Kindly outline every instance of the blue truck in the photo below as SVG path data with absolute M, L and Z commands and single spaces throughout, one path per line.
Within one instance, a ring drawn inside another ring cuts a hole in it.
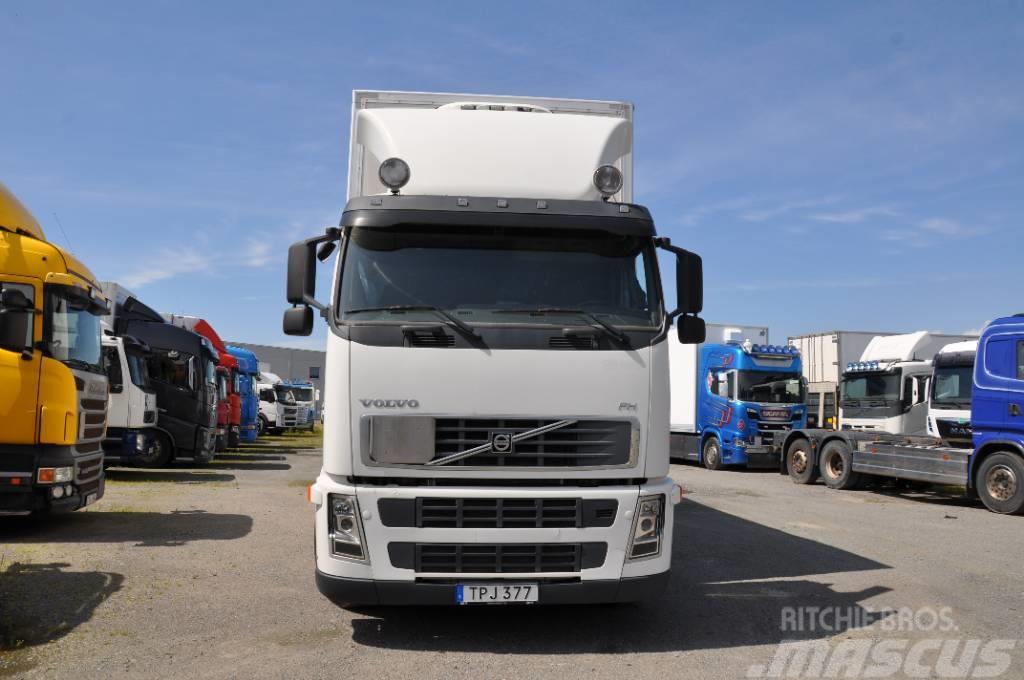
M 697 461 L 713 471 L 729 465 L 777 468 L 781 459 L 782 443 L 792 429 L 805 427 L 807 414 L 805 401 L 806 388 L 799 351 L 793 347 L 755 343 L 746 340 L 703 345 L 696 351 L 681 346 L 671 355 L 671 430 L 671 450 L 674 457 Z
M 256 441 L 258 434 L 259 399 L 256 388 L 256 384 L 259 374 L 259 364 L 257 356 L 250 350 L 237 346 L 227 345 L 228 352 L 238 361 L 238 388 L 241 404 L 240 429 L 240 441 L 247 443 Z
M 996 319 L 986 327 L 979 340 L 973 372 L 970 421 L 973 431 L 968 447 L 949 446 L 932 437 L 913 437 L 846 430 L 797 429 L 788 434 L 784 442 L 785 452 L 779 470 L 798 484 L 810 484 L 819 477 L 832 489 L 855 489 L 872 477 L 882 477 L 914 482 L 962 486 L 968 496 L 978 497 L 989 510 L 1003 514 L 1024 514 L 1024 314 Z

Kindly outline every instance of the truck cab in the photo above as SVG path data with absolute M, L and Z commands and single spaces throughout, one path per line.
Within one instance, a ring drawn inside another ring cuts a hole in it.
M 929 395 L 927 435 L 941 439 L 945 445 L 969 448 L 973 445 L 970 415 L 974 367 L 978 340 L 969 340 L 945 345 L 933 358 L 933 371 Z
M 184 328 L 167 323 L 161 315 L 133 297 L 129 297 L 115 312 L 114 332 L 119 336 L 130 335 L 147 344 L 152 350 L 148 363 L 152 385 L 157 394 L 158 416 L 157 431 L 159 457 L 155 457 L 146 464 L 158 468 L 173 459 L 188 458 L 201 466 L 214 458 L 217 421 L 217 395 L 216 372 L 220 357 L 208 339 Z
M 710 469 L 718 469 L 726 464 L 778 467 L 782 441 L 790 430 L 806 425 L 805 383 L 803 379 L 800 352 L 794 347 L 747 343 L 707 344 L 701 348 L 697 386 L 698 396 L 697 414 L 702 446 L 702 462 Z
M 260 402 L 257 392 L 256 383 L 259 374 L 258 359 L 252 351 L 241 347 L 228 345 L 227 350 L 236 359 L 238 366 L 236 374 L 238 387 L 237 391 L 240 398 L 240 411 L 239 438 L 241 442 L 250 443 L 255 441 L 258 434 Z
M 147 344 L 133 337 L 118 337 L 110 330 L 103 335 L 104 364 L 110 386 L 107 433 L 103 443 L 105 462 L 128 464 L 135 462 L 143 463 L 157 452 L 157 396 L 149 375 L 148 362 L 152 352 Z
M 666 585 L 672 555 L 673 509 L 681 494 L 669 474 L 668 336 L 674 320 L 680 342 L 703 342 L 701 259 L 657 235 L 650 212 L 632 202 L 632 107 L 628 103 L 423 93 L 356 92 L 354 96 L 348 198 L 338 226 L 290 247 L 285 332 L 309 336 L 316 307 L 329 323 L 325 391 L 332 412 L 324 427 L 323 468 L 308 493 L 314 509 L 316 583 L 335 602 L 353 604 L 583 603 L 655 598 Z M 678 309 L 665 310 L 656 249 L 675 253 Z M 336 250 L 334 282 L 326 303 L 315 296 L 315 265 Z
M 42 227 L 15 196 L 0 183 L 0 386 L 0 516 L 77 510 L 103 497 L 104 487 L 102 440 L 106 429 L 108 385 L 102 364 L 101 318 L 108 310 L 109 303 L 92 272 L 71 254 L 46 240 Z
M 898 434 L 914 436 L 926 434 L 929 388 L 932 372 L 931 356 L 940 346 L 929 332 L 920 331 L 915 333 L 874 337 L 865 349 L 859 361 L 848 363 L 840 381 L 840 428 L 845 430 Z
M 315 426 L 317 408 L 318 392 L 312 383 L 301 381 L 288 381 L 282 384 L 289 389 L 297 407 L 295 428 L 313 430 Z

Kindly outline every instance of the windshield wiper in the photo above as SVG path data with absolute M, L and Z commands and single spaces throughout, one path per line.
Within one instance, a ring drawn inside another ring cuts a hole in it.
M 386 311 L 391 312 L 418 311 L 425 311 L 432 312 L 446 320 L 447 324 L 466 334 L 478 339 L 481 338 L 480 334 L 474 329 L 463 321 L 444 309 L 437 306 L 429 305 L 391 305 L 389 306 L 371 307 L 359 308 L 344 310 L 344 314 L 350 314 L 364 312 Z
M 544 308 L 526 309 L 506 309 L 492 310 L 496 313 L 527 314 L 560 313 L 580 315 L 592 323 L 588 324 L 597 329 L 602 330 L 622 344 L 630 344 L 630 339 L 628 335 L 611 324 L 602 320 L 595 315 L 582 309 L 577 309 L 550 307 L 542 307 Z

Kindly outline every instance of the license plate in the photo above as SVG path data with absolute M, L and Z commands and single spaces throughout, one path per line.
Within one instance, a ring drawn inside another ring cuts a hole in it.
M 766 433 L 761 435 L 762 443 L 767 444 L 772 444 L 774 440 L 774 433 Z
M 539 601 L 539 588 L 537 583 L 510 583 L 508 584 L 458 584 L 456 590 L 456 600 L 458 604 L 497 604 L 520 603 L 534 603 Z
M 85 501 L 84 505 L 87 506 L 97 501 L 97 493 L 93 492 L 86 495 L 85 497 Z

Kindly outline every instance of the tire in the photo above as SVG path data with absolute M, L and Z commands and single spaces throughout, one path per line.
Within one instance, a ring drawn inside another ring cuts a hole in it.
M 257 437 L 263 436 L 267 433 L 268 427 L 266 418 L 262 414 L 258 416 L 257 425 Z
M 843 441 L 831 441 L 823 447 L 819 459 L 819 472 L 824 482 L 829 488 L 841 490 L 848 490 L 856 488 L 860 484 L 861 475 L 852 471 L 852 454 L 849 448 Z
M 804 438 L 798 438 L 790 444 L 786 452 L 787 471 L 793 483 L 804 485 L 813 483 L 818 478 L 818 470 L 813 461 L 813 451 L 808 440 Z
M 703 446 L 702 455 L 703 466 L 709 470 L 718 471 L 723 469 L 720 443 L 717 437 L 712 436 L 707 438 Z
M 229 448 L 238 448 L 240 444 L 240 428 L 237 426 L 230 426 L 228 432 L 227 440 Z
M 1007 452 L 996 452 L 984 459 L 980 465 L 976 474 L 975 485 L 978 495 L 987 509 L 998 514 L 1024 514 L 1024 460 L 1018 455 Z
M 134 467 L 162 468 L 166 466 L 172 458 L 174 454 L 174 448 L 173 443 L 167 435 L 161 432 L 156 432 L 154 435 L 155 444 L 153 453 L 136 457 L 132 460 Z

